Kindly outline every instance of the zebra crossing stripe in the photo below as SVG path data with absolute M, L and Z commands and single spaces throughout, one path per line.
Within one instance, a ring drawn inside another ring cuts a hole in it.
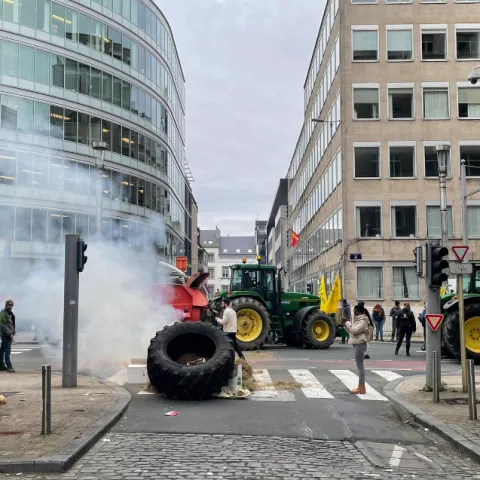
M 336 376 L 347 388 L 351 390 L 355 389 L 358 385 L 358 376 L 352 372 L 347 370 L 329 370 L 332 374 Z M 388 399 L 375 390 L 367 383 L 365 383 L 366 390 L 366 394 L 361 395 L 357 395 L 360 399 L 365 400 L 369 400 L 388 401 Z
M 392 371 L 386 370 L 370 370 L 374 373 L 380 376 L 388 381 L 392 381 L 401 378 L 403 378 L 403 376 Z
M 272 381 L 271 377 L 267 370 L 263 369 L 264 370 L 253 370 L 252 374 L 260 390 L 256 390 L 252 395 L 252 397 L 261 398 L 274 398 L 278 397 L 278 392 L 275 388 Z
M 292 370 L 287 370 L 293 377 L 301 386 L 301 389 L 304 394 L 306 398 L 327 398 L 332 399 L 334 398 L 317 379 L 312 373 L 311 371 L 304 369 L 296 369 Z

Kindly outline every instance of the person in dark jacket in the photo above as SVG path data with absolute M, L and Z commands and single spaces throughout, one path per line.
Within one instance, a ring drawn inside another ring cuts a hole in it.
M 401 312 L 400 303 L 399 301 L 395 301 L 395 305 L 390 311 L 390 315 L 392 323 L 392 332 L 391 341 L 394 342 L 397 336 L 398 339 L 398 334 L 397 317 L 400 312 Z
M 350 321 L 352 317 L 351 309 L 350 305 L 346 299 L 342 299 L 342 316 L 346 318 L 349 322 Z M 349 338 L 349 334 L 346 329 L 342 327 L 340 330 L 341 341 L 344 345 Z
M 377 304 L 374 308 L 372 314 L 372 319 L 376 329 L 375 336 L 375 340 L 379 341 L 378 340 L 380 335 L 381 342 L 384 342 L 383 335 L 383 329 L 385 321 L 385 312 L 381 305 Z
M 398 355 L 399 350 L 402 345 L 404 337 L 406 339 L 406 355 L 410 357 L 410 352 L 411 338 L 412 334 L 416 331 L 416 322 L 415 317 L 410 307 L 410 303 L 405 303 L 403 308 L 397 317 L 398 333 L 398 338 L 396 346 L 395 355 Z
M 5 370 L 11 373 L 15 373 L 11 361 L 11 347 L 15 333 L 15 316 L 12 311 L 14 304 L 12 300 L 7 300 L 5 303 L 5 309 L 0 312 L 0 337 L 1 341 L 0 352 L 0 371 Z

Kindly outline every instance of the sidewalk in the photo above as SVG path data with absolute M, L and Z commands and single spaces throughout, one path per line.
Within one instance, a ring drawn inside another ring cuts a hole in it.
M 468 394 L 462 392 L 462 381 L 460 375 L 448 376 L 441 376 L 446 391 L 440 392 L 440 403 L 433 403 L 433 393 L 421 391 L 427 382 L 424 374 L 390 382 L 384 386 L 384 394 L 394 403 L 394 407 L 399 415 L 404 419 L 413 418 L 419 424 L 437 433 L 453 444 L 460 450 L 480 461 L 480 420 L 469 420 L 468 401 Z M 480 418 L 480 378 L 477 374 L 476 383 L 478 418 Z
M 42 402 L 42 380 L 41 373 L 24 372 L 12 374 L 1 372 L 0 377 L 0 393 L 7 398 L 7 405 L 0 405 L 0 473 L 37 472 L 64 472 L 101 437 L 121 416 L 130 402 L 130 394 L 124 389 L 112 383 L 88 377 L 78 377 L 78 388 L 61 388 L 61 375 L 52 374 L 52 435 L 41 436 Z

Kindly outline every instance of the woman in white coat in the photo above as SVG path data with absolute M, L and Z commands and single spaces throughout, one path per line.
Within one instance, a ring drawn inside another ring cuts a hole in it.
M 373 335 L 373 326 L 369 317 L 367 316 L 365 308 L 361 305 L 354 306 L 352 321 L 348 321 L 345 317 L 342 318 L 342 322 L 350 335 L 348 343 L 352 345 L 354 350 L 354 356 L 359 374 L 359 386 L 350 393 L 354 394 L 366 394 L 365 383 L 365 376 L 364 359 L 367 346 Z

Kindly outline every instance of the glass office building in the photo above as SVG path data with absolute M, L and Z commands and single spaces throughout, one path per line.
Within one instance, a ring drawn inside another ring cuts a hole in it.
M 63 238 L 66 233 L 80 233 L 87 242 L 96 240 L 97 172 L 93 142 L 102 141 L 108 143 L 103 174 L 102 242 L 130 248 L 146 259 L 154 254 L 171 263 L 179 255 L 191 256 L 191 212 L 193 199 L 185 166 L 185 101 L 184 78 L 171 30 L 163 14 L 153 2 L 134 0 L 85 0 L 77 1 L 23 0 L 3 0 L 0 4 L 0 141 L 0 256 L 23 262 L 41 258 L 52 259 L 63 254 Z

